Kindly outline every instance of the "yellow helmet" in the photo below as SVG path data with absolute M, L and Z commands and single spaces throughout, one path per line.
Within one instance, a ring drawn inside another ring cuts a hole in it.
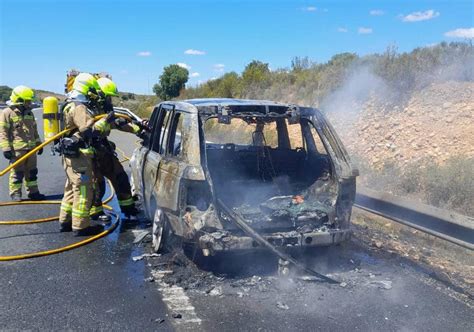
M 118 90 L 116 85 L 113 81 L 108 78 L 104 77 L 102 77 L 97 80 L 98 84 L 99 85 L 102 92 L 107 96 L 118 96 Z
M 73 85 L 73 90 L 74 90 L 84 95 L 88 95 L 89 91 L 90 92 L 96 93 L 100 88 L 95 77 L 92 75 L 88 73 L 80 73 L 80 74 L 76 76 Z
M 34 91 L 30 88 L 26 86 L 21 85 L 16 87 L 12 90 L 12 92 L 10 98 L 11 103 L 14 104 L 20 104 L 26 101 L 32 101 L 34 98 Z

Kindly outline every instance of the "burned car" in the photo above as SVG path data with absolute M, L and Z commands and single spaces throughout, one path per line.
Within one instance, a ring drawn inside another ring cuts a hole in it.
M 147 215 L 153 222 L 153 247 L 157 252 L 172 239 L 197 246 L 205 256 L 221 251 L 259 248 L 261 244 L 236 224 L 234 214 L 275 247 L 326 246 L 342 242 L 351 236 L 350 219 L 355 195 L 357 170 L 352 167 L 348 155 L 332 127 L 318 109 L 266 101 L 230 99 L 194 99 L 182 101 L 163 102 L 156 106 L 150 119 L 151 130 L 134 152 L 131 161 L 133 191 L 142 202 Z

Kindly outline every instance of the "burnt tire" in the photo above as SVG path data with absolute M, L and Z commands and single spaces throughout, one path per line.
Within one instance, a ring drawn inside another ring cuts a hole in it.
M 152 223 L 153 223 L 152 228 L 152 246 L 153 252 L 157 253 L 163 251 L 164 243 L 164 238 L 163 234 L 165 229 L 165 216 L 163 212 L 159 209 L 156 209 L 155 212 Z
M 165 213 L 160 209 L 156 209 L 153 220 L 152 235 L 152 246 L 153 252 L 158 253 L 163 253 L 171 251 L 181 246 L 180 238 L 173 233 L 171 226 Z

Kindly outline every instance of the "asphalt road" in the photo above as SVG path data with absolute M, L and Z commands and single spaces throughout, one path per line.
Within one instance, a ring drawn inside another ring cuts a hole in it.
M 409 264 L 402 258 L 365 246 L 356 239 L 345 245 L 318 253 L 313 252 L 303 256 L 309 265 L 344 282 L 341 286 L 300 280 L 296 274 L 289 278 L 278 278 L 275 258 L 267 254 L 219 257 L 202 266 L 212 272 L 201 271 L 187 263 L 174 260 L 170 263 L 167 257 L 152 258 L 134 262 L 132 258 L 150 249 L 133 244 L 134 230 L 148 227 L 144 222 L 132 228 L 122 226 L 109 236 L 84 247 L 56 255 L 20 261 L 0 262 L 0 329 L 13 330 L 192 330 L 293 331 L 297 330 L 426 331 L 469 331 L 474 325 L 474 316 L 470 302 L 441 283 L 431 278 L 429 272 L 420 270 Z M 76 241 L 70 234 L 59 233 L 57 222 L 23 226 L 0 226 L 0 255 L 10 255 L 54 248 Z M 57 199 L 62 195 L 64 176 L 58 156 L 51 156 L 46 148 L 43 156 L 39 157 L 39 183 L 41 192 Z M 59 206 L 47 206 L 0 207 L 0 220 L 39 218 L 57 214 Z M 134 137 L 127 134 L 114 135 L 114 142 L 129 154 L 133 149 Z M 7 175 L 0 179 L 0 201 L 8 201 Z M 1 170 L 7 165 L 3 158 L 0 162 Z

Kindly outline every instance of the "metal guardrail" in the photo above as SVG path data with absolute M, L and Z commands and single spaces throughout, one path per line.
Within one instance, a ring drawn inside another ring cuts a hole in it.
M 365 188 L 358 187 L 355 203 L 354 205 L 359 208 L 416 229 L 426 233 L 456 244 L 474 251 L 474 219 L 469 217 L 445 210 L 389 194 L 375 191 Z

